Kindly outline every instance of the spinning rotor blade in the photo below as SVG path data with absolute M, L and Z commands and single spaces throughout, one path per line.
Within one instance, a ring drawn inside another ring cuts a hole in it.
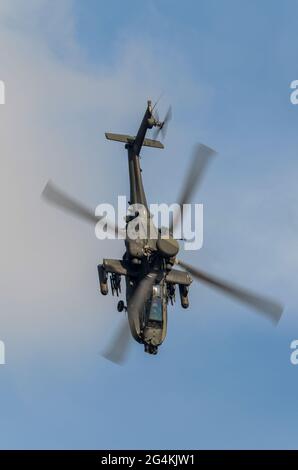
M 128 351 L 130 343 L 130 339 L 131 337 L 128 322 L 126 318 L 122 319 L 121 323 L 113 337 L 109 345 L 102 354 L 102 356 L 114 363 L 119 364 L 124 364 Z
M 207 146 L 203 144 L 198 143 L 195 147 L 193 153 L 192 161 L 185 179 L 184 182 L 182 191 L 178 201 L 178 203 L 181 209 L 181 215 L 182 217 L 183 205 L 189 203 L 196 187 L 201 180 L 208 165 L 212 157 L 216 155 L 216 151 Z M 179 213 L 174 218 L 174 220 L 170 227 L 170 233 L 173 233 L 173 230 L 179 219 Z
M 158 123 L 159 121 L 159 114 L 157 108 L 156 111 L 154 113 L 154 118 Z M 158 132 L 159 128 L 157 128 L 156 130 L 155 128 L 154 137 Z
M 263 314 L 275 324 L 277 324 L 281 317 L 283 312 L 283 306 L 276 302 L 254 293 L 235 285 L 217 278 L 197 269 L 190 265 L 179 260 L 178 264 L 191 274 L 199 281 L 205 282 L 207 284 L 211 287 L 218 289 L 241 302 L 246 304 Z
M 167 131 L 168 125 L 172 118 L 172 109 L 170 105 L 165 116 L 161 130 L 162 138 L 165 139 Z
M 154 133 L 153 135 L 153 139 L 156 140 L 159 134 L 160 131 L 162 135 L 162 137 L 164 140 L 167 132 L 168 125 L 170 121 L 172 118 L 172 110 L 171 105 L 168 109 L 164 119 L 162 123 L 160 123 L 160 126 L 156 128 Z M 158 115 L 157 111 L 155 112 L 157 121 L 159 121 Z
M 54 184 L 50 180 L 46 185 L 42 193 L 42 197 L 49 203 L 57 207 L 62 210 L 66 211 L 79 218 L 88 222 L 95 224 L 105 218 L 105 216 L 96 216 L 92 210 L 85 206 L 80 202 L 68 195 Z M 117 234 L 119 229 L 108 221 L 107 226 L 109 230 L 114 230 Z
M 69 196 L 50 181 L 49 181 L 45 187 L 42 193 L 42 197 L 49 203 L 56 206 L 60 209 L 70 212 L 74 215 L 89 222 L 96 223 L 102 219 L 95 216 L 94 211 L 88 208 L 78 201 Z
M 158 126 L 153 132 L 153 140 L 157 140 L 160 130 L 160 129 Z M 156 116 L 156 120 L 158 121 L 158 119 Z
M 153 106 L 152 111 L 154 110 L 162 98 L 164 94 L 164 92 L 161 92 L 161 93 L 158 98 L 155 102 Z

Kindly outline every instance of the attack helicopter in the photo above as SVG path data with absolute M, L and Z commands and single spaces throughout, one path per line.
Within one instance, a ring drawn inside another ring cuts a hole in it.
M 125 356 L 130 335 L 143 346 L 146 353 L 155 355 L 165 339 L 167 331 L 167 306 L 175 302 L 177 287 L 182 308 L 189 308 L 189 290 L 193 279 L 202 282 L 243 303 L 248 305 L 265 316 L 277 325 L 284 309 L 280 303 L 223 280 L 191 265 L 178 258 L 179 242 L 173 236 L 179 217 L 174 215 L 168 229 L 164 232 L 154 225 L 148 206 L 143 184 L 140 156 L 143 146 L 159 149 L 164 149 L 163 143 L 157 139 L 160 133 L 164 140 L 168 124 L 172 116 L 171 106 L 161 122 L 154 105 L 149 100 L 137 134 L 133 136 L 108 132 L 104 134 L 108 140 L 123 143 L 127 152 L 130 189 L 130 206 L 140 208 L 135 212 L 127 214 L 125 229 L 125 252 L 121 260 L 104 258 L 98 266 L 99 285 L 101 294 L 105 296 L 109 293 L 109 285 L 113 296 L 121 294 L 121 279 L 124 278 L 126 290 L 125 302 L 120 299 L 117 306 L 118 311 L 126 313 L 128 321 L 123 322 L 111 345 L 103 354 L 110 360 L 120 363 Z M 190 202 L 195 189 L 202 177 L 210 160 L 217 154 L 214 150 L 203 144 L 196 144 L 191 165 L 185 179 L 178 203 L 183 215 L 183 207 Z M 94 212 L 67 194 L 49 180 L 42 194 L 46 201 L 93 224 L 101 223 L 105 216 L 96 216 Z M 137 216 L 139 222 L 150 228 L 146 237 L 130 237 L 128 229 Z M 154 139 L 148 138 L 146 133 L 152 129 Z M 116 232 L 121 229 L 112 227 Z

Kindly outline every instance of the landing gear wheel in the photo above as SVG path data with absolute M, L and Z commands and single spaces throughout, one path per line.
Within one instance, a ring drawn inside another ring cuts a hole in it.
M 118 312 L 122 312 L 123 311 L 125 307 L 124 302 L 123 300 L 120 300 L 117 305 L 117 308 Z

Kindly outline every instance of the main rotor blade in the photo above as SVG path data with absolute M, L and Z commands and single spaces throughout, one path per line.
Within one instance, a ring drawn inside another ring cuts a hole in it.
M 128 351 L 130 343 L 130 337 L 131 337 L 127 318 L 122 319 L 121 323 L 118 327 L 109 345 L 102 354 L 102 356 L 114 363 L 119 364 L 124 364 Z
M 89 222 L 96 223 L 103 218 L 96 217 L 93 211 L 85 206 L 80 202 L 68 195 L 54 184 L 50 180 L 46 185 L 42 193 L 42 197 L 49 203 L 65 211 L 71 212 L 74 215 Z
M 183 205 L 191 202 L 191 198 L 195 190 L 195 189 L 202 179 L 207 167 L 213 156 L 215 156 L 217 152 L 211 148 L 203 144 L 199 143 L 194 146 L 192 161 L 185 179 L 181 193 L 178 202 L 181 212 L 181 216 L 183 209 Z M 174 220 L 170 227 L 170 232 L 173 233 L 173 230 L 179 219 L 179 214 L 174 216 Z
M 105 218 L 105 215 L 101 216 L 96 216 L 92 210 L 87 207 L 77 200 L 67 194 L 53 183 L 50 180 L 46 185 L 42 193 L 42 197 L 49 203 L 59 208 L 60 209 L 70 213 L 75 216 L 90 223 L 96 224 L 100 221 Z M 107 222 L 107 228 L 117 234 L 119 230 L 118 226 L 111 223 L 112 222 Z
M 256 310 L 263 314 L 275 324 L 277 324 L 281 317 L 283 312 L 283 306 L 276 302 L 247 290 L 243 288 L 210 275 L 180 260 L 177 263 L 192 275 L 198 280 L 204 282 L 210 286 L 220 290 L 224 293 L 252 307 Z

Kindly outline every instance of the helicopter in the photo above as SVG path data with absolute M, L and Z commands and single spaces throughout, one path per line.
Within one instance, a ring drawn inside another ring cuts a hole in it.
M 137 134 L 133 136 L 108 132 L 104 134 L 108 140 L 123 143 L 127 151 L 130 191 L 130 207 L 138 206 L 138 210 L 127 214 L 125 222 L 125 252 L 122 259 L 110 259 L 104 258 L 98 266 L 99 285 L 101 294 L 105 296 L 109 293 L 109 285 L 113 296 L 121 294 L 121 278 L 125 279 L 126 294 L 125 301 L 119 300 L 116 310 L 126 313 L 128 321 L 124 321 L 111 344 L 104 353 L 105 357 L 116 363 L 121 363 L 126 355 L 127 347 L 131 336 L 144 347 L 145 352 L 155 356 L 167 335 L 167 314 L 168 306 L 176 301 L 176 287 L 178 287 L 181 306 L 185 309 L 189 307 L 189 290 L 194 278 L 247 305 L 264 315 L 276 325 L 283 314 L 283 307 L 280 303 L 223 280 L 191 265 L 177 257 L 180 247 L 178 240 L 173 236 L 179 217 L 173 216 L 168 228 L 165 232 L 155 226 L 148 206 L 144 188 L 140 163 L 140 155 L 143 146 L 159 149 L 164 149 L 164 144 L 156 138 L 160 135 L 164 139 L 172 113 L 171 106 L 161 122 L 154 104 L 149 100 Z M 195 189 L 202 177 L 210 160 L 217 154 L 214 150 L 203 144 L 196 144 L 191 165 L 185 179 L 178 203 L 183 215 L 183 208 L 190 202 Z M 101 222 L 105 216 L 96 216 L 94 212 L 67 194 L 50 181 L 45 186 L 42 196 L 47 202 L 69 212 L 78 217 L 94 224 Z M 138 223 L 150 228 L 149 235 L 132 237 L 129 234 L 130 224 L 138 218 Z M 153 139 L 147 138 L 147 131 L 153 130 Z M 117 232 L 121 229 L 110 224 L 109 228 Z

